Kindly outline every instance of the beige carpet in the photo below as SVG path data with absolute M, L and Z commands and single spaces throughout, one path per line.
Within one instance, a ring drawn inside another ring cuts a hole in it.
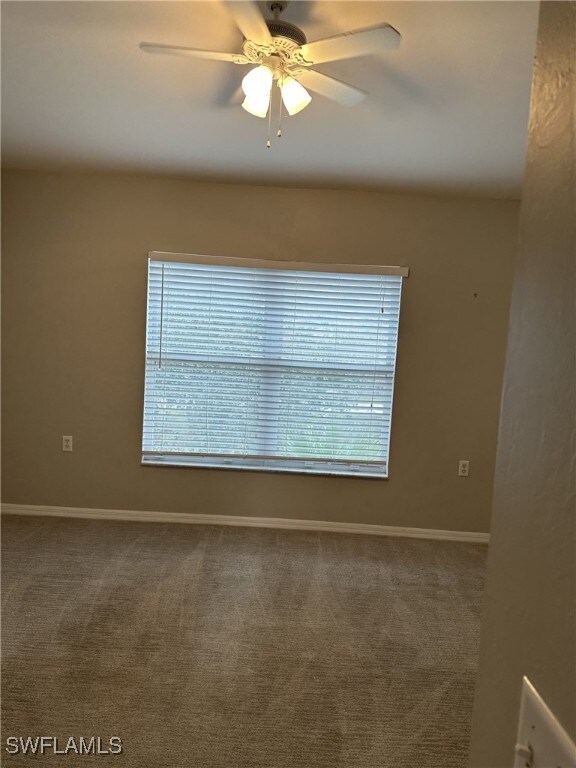
M 312 768 L 465 768 L 476 666 L 486 548 L 482 546 L 392 538 L 204 526 L 120 523 L 40 518 L 3 518 L 3 762 L 6 767 L 36 764 L 63 767 L 100 765 L 136 768 Z M 120 736 L 125 751 L 118 756 L 10 756 L 5 752 L 6 738 L 12 736 L 53 735 L 65 743 L 69 736 Z

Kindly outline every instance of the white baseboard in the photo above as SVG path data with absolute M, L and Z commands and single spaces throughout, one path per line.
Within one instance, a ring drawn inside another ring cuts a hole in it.
M 294 520 L 290 519 L 162 512 L 62 507 L 3 503 L 1 507 L 2 514 L 80 518 L 85 519 L 142 522 L 221 525 L 331 532 L 453 541 L 482 544 L 489 543 L 489 534 L 484 533 L 374 525 L 370 524 L 308 520 Z

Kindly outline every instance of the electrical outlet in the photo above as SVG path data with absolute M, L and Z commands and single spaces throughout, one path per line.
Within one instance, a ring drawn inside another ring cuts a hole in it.
M 62 451 L 67 452 L 73 452 L 73 437 L 70 435 L 62 435 Z
M 469 460 L 460 460 L 458 467 L 458 476 L 463 477 L 469 477 L 469 464 L 470 464 Z

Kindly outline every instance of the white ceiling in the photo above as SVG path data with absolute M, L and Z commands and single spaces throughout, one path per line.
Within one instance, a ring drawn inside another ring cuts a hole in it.
M 23 168 L 82 168 L 175 174 L 195 178 L 269 184 L 405 190 L 517 198 L 521 184 L 538 8 L 537 2 L 461 2 L 292 0 L 283 18 L 302 27 L 310 40 L 388 21 L 403 35 L 401 48 L 362 58 L 320 65 L 317 69 L 371 92 L 366 102 L 348 109 L 317 95 L 303 113 L 283 120 L 283 137 L 266 150 L 267 122 L 244 112 L 232 98 L 246 69 L 233 64 L 145 54 L 137 48 L 140 40 L 238 52 L 243 38 L 220 2 L 135 2 L 2 2 L 2 136 L 4 165 Z

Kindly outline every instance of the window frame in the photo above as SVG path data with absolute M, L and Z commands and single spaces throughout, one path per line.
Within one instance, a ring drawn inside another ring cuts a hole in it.
M 386 453 L 385 459 L 379 464 L 386 464 L 383 473 L 366 472 L 378 463 L 372 460 L 305 457 L 271 456 L 266 450 L 259 456 L 252 454 L 224 453 L 200 454 L 145 450 L 144 443 L 146 438 L 144 422 L 142 433 L 142 451 L 141 462 L 143 466 L 229 469 L 331 476 L 358 477 L 373 479 L 387 479 L 389 475 L 389 454 L 399 328 L 403 279 L 401 279 L 398 300 L 397 320 L 394 327 L 396 343 L 391 371 L 384 374 L 391 378 L 390 413 L 385 445 Z M 152 262 L 194 264 L 213 266 L 240 267 L 355 275 L 392 275 L 406 279 L 410 270 L 406 267 L 372 265 L 339 264 L 316 262 L 282 261 L 225 257 L 155 251 L 150 251 L 148 255 L 149 271 Z M 146 392 L 149 360 L 148 347 L 150 328 L 150 271 L 147 283 L 147 298 L 144 407 L 146 407 Z M 267 362 L 258 369 L 265 378 L 267 373 L 274 365 L 298 368 L 266 354 L 262 359 Z M 335 372 L 346 370 L 341 365 L 320 363 L 318 367 Z M 218 358 L 208 352 L 206 362 L 226 364 L 225 354 Z M 270 448 L 270 441 L 266 440 L 262 448 Z M 278 399 L 271 399 L 271 404 L 279 403 Z M 264 401 L 259 397 L 259 405 Z

